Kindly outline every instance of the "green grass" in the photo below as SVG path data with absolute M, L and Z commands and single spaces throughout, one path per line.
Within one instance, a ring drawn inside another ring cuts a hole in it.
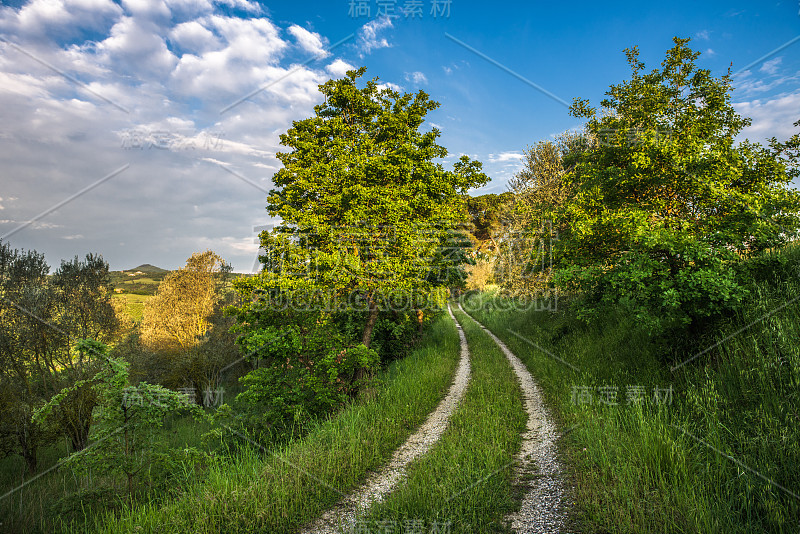
M 425 532 L 429 532 L 437 522 L 440 528 L 450 524 L 450 532 L 504 532 L 503 516 L 517 507 L 511 483 L 514 454 L 518 451 L 526 420 L 519 386 L 511 367 L 494 342 L 463 314 L 456 312 L 467 337 L 471 354 L 472 377 L 464 398 L 452 417 L 449 427 L 429 453 L 410 466 L 408 479 L 384 501 L 373 508 L 362 524 L 378 533 L 382 526 L 394 527 L 395 531 L 415 521 L 425 525 Z
M 71 452 L 66 439 L 61 439 L 52 445 L 39 449 L 37 479 L 26 474 L 24 462 L 20 456 L 15 455 L 0 459 L 0 494 L 11 493 L 0 501 L 0 533 L 47 533 L 60 530 L 65 527 L 85 532 L 85 522 L 121 506 L 123 495 L 121 482 L 96 472 L 85 476 L 77 476 L 69 469 L 52 468 Z M 168 448 L 179 449 L 200 445 L 200 435 L 210 429 L 206 425 L 184 418 L 168 420 L 157 436 Z M 179 467 L 170 476 L 172 485 L 189 472 Z M 137 498 L 149 498 L 146 489 L 141 490 Z M 162 484 L 157 492 L 162 495 L 166 492 Z M 24 483 L 23 488 L 12 491 Z
M 665 357 L 663 340 L 658 343 L 621 312 L 611 310 L 588 327 L 577 322 L 568 311 L 553 312 L 508 310 L 509 301 L 486 295 L 473 295 L 468 302 L 475 315 L 518 355 L 543 387 L 547 403 L 554 408 L 562 429 L 575 428 L 563 439 L 575 487 L 578 517 L 584 532 L 696 532 L 701 533 L 797 532 L 800 527 L 800 500 L 789 492 L 800 495 L 800 305 L 796 301 L 762 318 L 800 293 L 798 281 L 774 281 L 756 286 L 751 297 L 739 314 L 695 342 L 698 349 Z M 628 387 L 643 386 L 649 399 L 641 404 L 627 402 Z M 721 340 L 721 344 L 673 373 L 669 368 Z M 672 403 L 653 401 L 653 389 L 672 386 Z M 604 386 L 617 391 L 616 406 L 599 402 Z M 595 401 L 590 405 L 579 394 L 585 387 Z M 675 346 L 687 346 L 687 339 L 675 339 Z M 575 371 L 552 356 L 563 359 L 579 369 Z M 752 323 L 750 327 L 726 340 L 727 336 Z M 531 344 L 511 333 L 522 334 Z
M 124 293 L 122 294 L 114 293 L 112 298 L 120 300 L 124 302 L 126 311 L 133 321 L 137 322 L 141 321 L 144 307 L 148 299 L 152 297 L 148 295 L 128 294 Z
M 332 487 L 347 493 L 363 481 L 370 470 L 379 467 L 425 418 L 445 394 L 450 384 L 459 356 L 459 344 L 456 329 L 448 317 L 442 317 L 437 321 L 416 350 L 406 358 L 394 362 L 381 376 L 381 382 L 372 398 L 362 399 L 350 405 L 334 416 L 320 423 L 306 436 L 273 450 L 265 450 L 234 437 L 237 442 L 234 456 L 212 465 L 202 479 L 179 488 L 179 496 L 166 502 L 155 500 L 139 504 L 98 520 L 94 530 L 105 532 L 247 532 L 291 533 L 315 517 L 342 497 Z

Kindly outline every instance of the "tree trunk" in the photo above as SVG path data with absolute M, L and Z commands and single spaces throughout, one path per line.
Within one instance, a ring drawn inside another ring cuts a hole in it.
M 370 296 L 368 296 L 369 302 L 369 311 L 367 321 L 363 332 L 362 341 L 365 347 L 369 348 L 374 328 L 378 315 L 378 307 Z M 366 375 L 365 369 L 360 367 L 356 371 L 354 379 L 357 381 L 364 379 Z
M 374 301 L 369 296 L 369 312 L 366 324 L 363 333 L 362 342 L 368 349 L 371 342 L 372 335 L 374 328 L 378 315 L 378 308 Z
M 37 450 L 36 446 L 32 444 L 27 432 L 23 431 L 23 434 L 19 435 L 19 441 L 21 448 L 22 455 L 26 463 L 28 473 L 31 474 L 35 473 L 37 466 Z
M 74 422 L 74 428 L 71 429 L 69 433 L 73 452 L 77 452 L 85 449 L 88 444 L 88 438 L 90 430 L 90 420 L 87 418 Z

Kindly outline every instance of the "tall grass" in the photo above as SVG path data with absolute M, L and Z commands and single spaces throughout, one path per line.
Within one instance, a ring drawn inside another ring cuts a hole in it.
M 576 321 L 567 310 L 556 313 L 513 310 L 508 301 L 487 295 L 472 295 L 467 302 L 477 318 L 506 342 L 538 379 L 568 434 L 564 439 L 566 456 L 572 467 L 580 522 L 585 532 L 700 532 L 705 533 L 798 532 L 800 514 L 800 302 L 793 300 L 800 292 L 800 283 L 786 274 L 794 269 L 783 269 L 753 286 L 749 302 L 734 316 L 695 339 L 667 339 L 675 347 L 694 347 L 666 357 L 664 340 L 651 338 L 620 310 L 611 310 L 589 327 Z M 794 249 L 782 252 L 781 265 L 797 264 L 798 252 Z M 628 393 L 642 386 L 647 396 L 643 402 L 628 402 Z M 658 401 L 654 399 L 654 388 L 660 388 Z M 695 356 L 686 366 L 679 363 Z
M 15 455 L 0 459 L 0 493 L 5 496 L 0 502 L 0 533 L 49 533 L 65 528 L 82 531 L 87 523 L 94 521 L 94 516 L 123 506 L 127 498 L 124 481 L 119 477 L 109 476 L 104 472 L 92 471 L 85 475 L 78 475 L 69 468 L 59 467 L 59 463 L 70 454 L 70 448 L 65 438 L 52 445 L 40 448 L 38 474 L 30 475 L 25 472 L 25 465 L 21 457 Z M 135 499 L 162 499 L 169 493 L 169 488 L 188 478 L 197 476 L 196 472 L 179 462 L 172 466 L 155 465 L 150 467 L 158 472 L 140 472 L 140 478 L 145 480 L 144 488 L 133 494 Z M 167 421 L 157 434 L 157 438 L 169 449 L 177 450 L 201 445 L 200 435 L 210 429 L 207 424 L 184 417 L 175 417 Z
M 443 316 L 434 325 L 419 347 L 409 356 L 392 364 L 381 377 L 374 398 L 365 398 L 353 403 L 334 416 L 321 422 L 304 437 L 270 450 L 251 442 L 240 441 L 233 456 L 212 465 L 204 478 L 178 489 L 179 497 L 163 502 L 155 499 L 97 519 L 95 531 L 112 533 L 127 532 L 193 532 L 197 533 L 242 532 L 290 533 L 317 516 L 364 480 L 368 471 L 381 465 L 424 419 L 446 393 L 459 358 L 459 340 L 452 320 Z

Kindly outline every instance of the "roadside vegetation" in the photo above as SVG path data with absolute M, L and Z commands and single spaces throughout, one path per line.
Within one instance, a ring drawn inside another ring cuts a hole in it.
M 291 439 L 276 447 L 257 442 L 240 433 L 227 431 L 221 434 L 221 445 L 226 452 L 209 465 L 203 477 L 180 487 L 180 495 L 174 500 L 163 502 L 156 498 L 97 520 L 97 531 L 110 533 L 152 531 L 164 528 L 173 531 L 190 530 L 201 533 L 262 531 L 280 533 L 293 533 L 362 482 L 369 470 L 379 468 L 436 406 L 448 389 L 460 354 L 459 340 L 453 322 L 444 315 L 439 315 L 428 334 L 417 348 L 379 374 L 373 387 L 334 416 L 311 423 L 305 436 Z
M 502 339 L 533 373 L 556 412 L 562 431 L 569 431 L 562 441 L 575 488 L 576 518 L 583 532 L 794 532 L 798 530 L 800 473 L 799 428 L 800 354 L 796 348 L 800 333 L 800 305 L 790 297 L 800 291 L 795 271 L 800 262 L 800 250 L 794 247 L 770 254 L 776 268 L 767 270 L 750 288 L 754 297 L 727 319 L 706 330 L 700 338 L 675 340 L 687 349 L 673 355 L 669 339 L 656 339 L 623 307 L 610 307 L 589 325 L 579 319 L 569 300 L 559 302 L 559 312 L 520 310 L 525 304 L 494 294 L 472 294 L 465 299 L 465 308 Z M 693 356 L 692 362 L 670 371 Z

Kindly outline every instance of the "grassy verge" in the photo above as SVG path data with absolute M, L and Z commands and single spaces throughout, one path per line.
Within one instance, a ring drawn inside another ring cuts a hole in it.
M 472 377 L 464 398 L 454 414 L 447 430 L 428 454 L 411 465 L 407 480 L 383 502 L 375 506 L 359 526 L 371 532 L 436 532 L 493 532 L 504 532 L 502 517 L 516 506 L 510 481 L 513 474 L 513 458 L 520 445 L 520 435 L 524 430 L 526 421 L 519 386 L 507 360 L 491 339 L 463 314 L 455 312 L 465 331 L 471 352 Z
M 752 299 L 731 322 L 707 333 L 710 340 L 691 352 L 664 359 L 664 347 L 639 330 L 634 320 L 613 310 L 590 326 L 581 325 L 567 312 L 515 311 L 507 301 L 486 295 L 471 296 L 468 304 L 473 313 L 520 357 L 540 383 L 563 428 L 575 428 L 565 438 L 567 456 L 573 472 L 580 523 L 585 532 L 700 532 L 705 533 L 798 532 L 800 513 L 800 377 L 800 305 L 789 298 L 800 293 L 800 284 L 793 281 L 755 286 Z M 720 343 L 672 373 L 673 367 L 718 342 Z M 687 346 L 686 340 L 674 340 L 676 346 Z
M 70 448 L 65 437 L 50 446 L 40 448 L 37 474 L 32 476 L 25 473 L 25 463 L 19 455 L 12 455 L 0 460 L 0 494 L 5 496 L 0 501 L 0 533 L 47 533 L 69 528 L 84 532 L 86 521 L 92 522 L 94 517 L 119 508 L 125 499 L 123 482 L 99 471 L 80 477 L 67 468 L 57 468 L 57 464 L 70 454 Z M 157 437 L 168 449 L 179 450 L 187 447 L 200 446 L 200 435 L 210 429 L 202 422 L 197 422 L 185 417 L 176 417 L 166 422 Z M 176 465 L 165 474 L 163 466 L 158 476 L 150 477 L 150 473 L 142 473 L 140 477 L 151 481 L 169 479 L 171 485 L 178 484 L 188 476 L 194 476 L 182 465 Z M 169 493 L 170 486 L 162 483 L 153 493 Z M 145 490 L 138 492 L 135 498 L 148 498 Z
M 104 532 L 190 532 L 201 533 L 236 532 L 259 532 L 282 533 L 296 532 L 301 525 L 311 520 L 342 497 L 334 488 L 346 492 L 356 487 L 365 477 L 368 471 L 381 465 L 424 419 L 446 393 L 459 358 L 459 342 L 455 326 L 444 316 L 435 323 L 418 348 L 409 356 L 393 363 L 381 377 L 381 382 L 373 399 L 362 399 L 320 424 L 306 436 L 275 450 L 265 450 L 254 444 L 240 441 L 235 456 L 210 467 L 204 479 L 180 488 L 181 496 L 164 503 L 155 500 L 138 505 L 97 521 L 96 530 Z

